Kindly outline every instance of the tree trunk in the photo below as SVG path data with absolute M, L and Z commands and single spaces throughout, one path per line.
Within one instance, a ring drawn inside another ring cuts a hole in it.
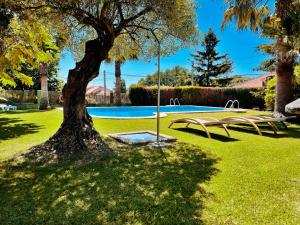
M 276 64 L 276 74 L 277 78 L 276 87 L 276 94 L 274 111 L 273 116 L 278 117 L 283 116 L 285 113 L 285 107 L 288 103 L 292 102 L 294 97 L 293 94 L 293 64 L 294 66 L 293 60 L 278 60 Z
M 76 67 L 69 71 L 67 82 L 63 89 L 63 101 L 64 119 L 60 128 L 54 136 L 47 142 L 55 152 L 65 152 L 71 154 L 85 150 L 90 150 L 99 152 L 103 152 L 108 149 L 102 140 L 99 134 L 93 127 L 93 122 L 91 117 L 86 110 L 86 104 L 85 100 L 86 88 L 89 82 L 93 79 L 98 76 L 101 62 L 107 58 L 109 50 L 110 50 L 113 44 L 113 39 L 102 41 L 98 39 L 87 41 L 84 58 L 80 62 L 76 63 Z
M 293 100 L 293 76 L 294 56 L 287 56 L 286 53 L 278 52 L 276 66 L 276 74 L 277 78 L 276 87 L 276 94 L 274 111 L 273 115 L 276 117 L 280 117 L 285 114 L 285 106 Z M 286 22 L 286 18 L 288 7 L 290 7 L 292 2 L 291 0 L 277 0 L 275 3 L 275 12 L 276 16 L 280 18 L 283 28 L 285 28 L 284 22 Z M 285 42 L 283 36 L 279 36 L 277 40 L 279 42 Z
M 115 104 L 117 105 L 121 105 L 122 101 L 121 103 L 121 64 L 122 64 L 120 60 L 116 60 L 118 61 L 115 61 L 115 77 L 116 81 L 115 86 Z
M 39 108 L 41 110 L 45 110 L 50 108 L 49 102 L 48 89 L 48 65 L 45 63 L 41 63 L 40 67 L 40 71 L 41 87 L 41 96 Z

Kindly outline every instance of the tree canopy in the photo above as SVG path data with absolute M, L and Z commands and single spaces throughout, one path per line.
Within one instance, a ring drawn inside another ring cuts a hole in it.
M 32 77 L 27 76 L 34 73 L 30 73 L 29 70 L 35 71 L 39 68 L 41 63 L 55 63 L 58 59 L 60 50 L 67 39 L 64 35 L 68 31 L 67 26 L 63 25 L 59 22 L 59 18 L 53 17 L 56 20 L 47 20 L 42 13 L 47 13 L 48 10 L 44 7 L 43 12 L 30 11 L 35 8 L 40 9 L 39 4 L 35 7 L 29 4 L 30 1 L 14 1 L 6 0 L 0 6 L 0 12 L 4 19 L 0 24 L 1 34 L 0 49 L 0 80 L 1 86 L 7 86 L 16 87 L 16 82 L 29 86 L 33 85 Z M 24 71 L 25 66 L 28 73 L 25 75 Z
M 161 79 L 161 85 L 174 87 L 177 86 L 182 86 L 191 85 L 191 80 L 193 76 L 194 75 L 185 68 L 178 66 L 175 67 L 170 69 L 168 69 L 160 73 Z M 157 85 L 158 82 L 157 77 L 158 79 L 157 72 L 155 72 L 155 73 L 139 80 L 138 84 L 140 85 L 147 86 L 153 86 Z

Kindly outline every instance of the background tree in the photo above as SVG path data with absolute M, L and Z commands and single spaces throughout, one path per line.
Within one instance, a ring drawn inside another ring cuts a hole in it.
M 0 5 L 0 10 L 5 18 L 9 18 L 1 25 L 3 31 L 2 38 L 0 61 L 0 78 L 1 86 L 6 88 L 10 87 L 17 88 L 17 86 L 30 86 L 34 84 L 32 75 L 39 69 L 39 77 L 42 95 L 41 94 L 40 109 L 46 109 L 49 107 L 48 88 L 48 63 L 53 63 L 57 61 L 59 56 L 59 46 L 62 46 L 63 34 L 66 34 L 66 30 L 65 26 L 61 27 L 57 24 L 62 24 L 58 21 L 53 21 L 55 26 L 48 21 L 52 21 L 43 19 L 37 14 L 30 12 L 35 8 L 41 8 L 39 5 L 35 6 L 26 5 L 27 1 L 20 1 L 16 2 L 7 0 Z
M 4 4 L 1 4 L 0 7 L 0 19 L 1 17 L 0 24 L 0 55 L 1 57 L 4 53 L 5 43 L 4 41 L 6 36 L 7 37 L 8 36 L 10 28 L 10 23 L 13 18 L 13 12 L 8 9 Z
M 109 61 L 114 61 L 115 67 L 115 104 L 117 105 L 121 105 L 122 81 L 121 76 L 121 67 L 123 63 L 127 60 L 137 60 L 138 56 L 142 53 L 141 49 L 137 42 L 132 41 L 128 35 L 120 35 L 115 41 L 113 48 L 110 50 L 109 55 Z M 139 41 L 142 42 L 141 38 Z
M 76 152 L 80 152 L 88 149 L 98 153 L 107 149 L 98 133 L 93 127 L 93 122 L 86 110 L 85 103 L 85 99 L 86 87 L 91 80 L 98 76 L 101 63 L 107 59 L 117 37 L 123 34 L 130 36 L 131 40 L 145 39 L 146 36 L 152 37 L 153 34 L 161 35 L 165 37 L 170 37 L 168 43 L 170 45 L 177 42 L 189 44 L 195 40 L 197 36 L 197 29 L 194 23 L 194 5 L 193 1 L 179 0 L 168 0 L 164 1 L 156 0 L 148 0 L 130 1 L 120 0 L 116 1 L 104 0 L 98 1 L 83 0 L 75 1 L 45 0 L 44 3 L 52 14 L 64 15 L 73 28 L 82 28 L 81 33 L 85 33 L 86 30 L 92 30 L 92 34 L 93 38 L 86 42 L 84 57 L 77 63 L 75 68 L 69 71 L 67 82 L 63 89 L 63 103 L 64 115 L 63 122 L 60 128 L 54 136 L 42 146 L 37 146 L 37 150 L 41 149 L 63 153 L 72 155 Z M 155 42 L 147 41 L 149 46 L 155 46 Z
M 10 23 L 9 27 L 10 31 L 8 35 L 3 39 L 5 44 L 3 47 L 3 53 L 0 57 L 0 81 L 3 86 L 9 85 L 15 87 L 16 85 L 16 80 L 20 80 L 24 85 L 33 85 L 32 78 L 21 72 L 23 64 L 27 63 L 33 69 L 38 69 L 41 63 L 51 61 L 54 57 L 48 52 L 43 51 L 40 47 L 46 42 L 48 42 L 50 48 L 54 49 L 57 47 L 52 43 L 52 36 L 46 31 L 44 27 L 41 23 L 34 19 L 29 20 L 20 20 L 17 18 L 13 18 Z
M 166 71 L 162 71 L 160 74 L 161 78 L 161 85 L 174 87 L 177 86 L 182 86 L 191 85 L 191 83 L 192 73 L 190 72 L 185 68 L 178 66 L 175 67 L 171 69 L 167 69 Z M 155 74 L 149 75 L 145 78 L 140 79 L 138 82 L 139 85 L 148 86 L 153 86 L 157 85 L 158 80 L 157 79 L 157 72 L 153 73 Z
M 32 69 L 30 65 L 26 64 L 22 65 L 21 73 L 25 74 L 27 76 L 32 78 L 33 84 L 34 85 L 29 86 L 25 85 L 19 80 L 15 80 L 16 85 L 15 87 L 11 86 L 6 86 L 5 89 L 18 90 L 41 90 L 41 84 L 40 73 L 39 69 Z M 51 91 L 62 91 L 62 89 L 64 85 L 64 80 L 59 78 L 58 77 L 58 62 L 54 63 L 50 63 L 48 67 L 48 90 Z
M 126 82 L 123 78 L 121 81 L 121 93 L 126 93 L 127 91 Z
M 274 110 L 274 116 L 280 116 L 285 113 L 285 105 L 293 100 L 293 74 L 295 63 L 295 58 L 299 53 L 300 40 L 299 36 L 300 30 L 300 4 L 298 0 L 275 0 L 275 12 L 270 14 L 268 7 L 268 1 L 254 0 L 228 0 L 229 7 L 225 13 L 224 17 L 223 26 L 234 18 L 236 20 L 238 29 L 250 28 L 251 30 L 260 31 L 260 33 L 275 40 L 274 44 L 262 46 L 261 49 L 269 52 L 269 53 L 274 55 L 276 76 L 276 98 Z
M 126 93 L 127 91 L 126 83 L 125 79 L 121 79 L 121 80 L 120 84 L 121 83 L 120 87 L 121 85 L 120 92 L 121 93 Z M 115 89 L 114 91 L 116 91 Z
M 198 81 L 199 85 L 211 86 L 211 78 L 215 78 L 230 71 L 232 67 L 232 63 L 229 59 L 227 55 L 221 55 L 215 50 L 219 42 L 215 33 L 210 28 L 208 32 L 205 36 L 201 44 L 204 48 L 203 51 L 197 50 L 196 54 L 192 54 L 194 60 L 193 64 L 193 68 L 198 74 Z

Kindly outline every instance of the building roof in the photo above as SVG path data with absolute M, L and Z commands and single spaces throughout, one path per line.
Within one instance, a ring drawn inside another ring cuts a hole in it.
M 88 86 L 86 90 L 86 95 L 97 95 L 101 94 L 100 95 L 104 94 L 104 90 L 105 91 L 104 87 L 100 86 Z M 106 92 L 107 94 L 113 91 L 110 91 L 112 90 L 106 88 Z
M 266 82 L 269 78 L 274 76 L 276 74 L 273 72 L 266 74 L 256 78 L 248 80 L 236 85 L 235 87 L 242 88 L 261 88 L 265 86 L 266 84 Z

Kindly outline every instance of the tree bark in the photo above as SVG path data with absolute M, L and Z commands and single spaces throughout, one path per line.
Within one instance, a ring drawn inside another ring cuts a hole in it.
M 63 101 L 64 119 L 60 128 L 57 132 L 48 142 L 54 151 L 65 152 L 69 154 L 86 150 L 90 150 L 100 152 L 106 151 L 107 149 L 98 132 L 93 127 L 93 122 L 91 117 L 86 110 L 86 104 L 85 100 L 86 88 L 89 82 L 93 79 L 98 76 L 100 67 L 102 61 L 107 58 L 109 50 L 110 50 L 113 44 L 113 39 L 107 39 L 104 41 L 98 39 L 87 41 L 84 58 L 80 62 L 76 63 L 76 67 L 69 71 L 67 82 L 63 89 Z
M 41 63 L 40 67 L 40 71 L 41 87 L 41 96 L 39 108 L 41 110 L 45 110 L 50 108 L 49 102 L 48 87 L 48 65 L 45 63 Z
M 119 106 L 122 102 L 121 101 L 121 64 L 122 64 L 120 60 L 116 60 L 118 61 L 115 61 L 115 77 L 116 81 L 115 86 L 115 104 Z
M 276 117 L 284 116 L 285 112 L 285 107 L 288 103 L 292 102 L 294 97 L 293 92 L 293 69 L 294 63 L 292 59 L 288 60 L 278 60 L 276 64 L 276 74 L 277 78 L 276 85 L 276 94 L 274 111 L 273 115 Z

